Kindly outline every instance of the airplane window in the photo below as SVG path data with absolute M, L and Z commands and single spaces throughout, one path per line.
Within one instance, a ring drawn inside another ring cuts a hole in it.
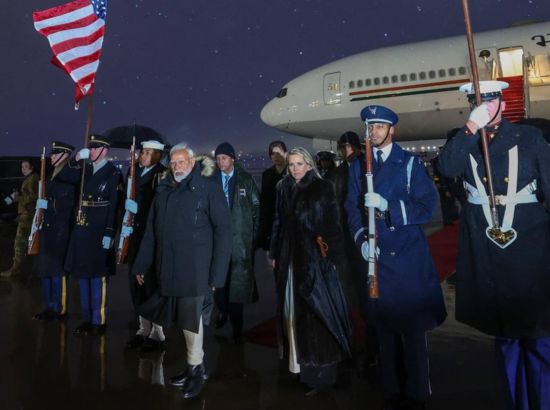
M 365 86 L 371 86 L 372 82 L 373 81 L 369 78 L 370 79 L 366 79 L 365 82 Z
M 379 85 L 380 83 L 380 78 L 376 77 L 375 79 L 374 77 L 374 85 Z
M 386 76 L 383 77 L 383 82 L 384 84 L 388 84 L 389 82 L 389 78 Z
M 416 73 L 411 73 L 409 77 L 410 79 L 410 81 L 415 81 L 417 80 L 417 76 Z
M 349 84 L 349 88 L 355 88 L 355 81 L 350 81 Z
M 464 67 L 459 67 L 459 74 L 463 75 L 466 74 L 466 68 Z
M 420 72 L 419 75 L 419 79 L 421 80 L 425 80 L 426 78 L 426 72 Z
M 450 68 L 448 71 L 449 76 L 455 76 L 456 74 L 456 69 L 454 68 Z
M 401 82 L 407 82 L 407 75 L 405 74 L 401 74 Z
M 429 78 L 432 79 L 436 77 L 436 74 L 434 70 L 430 70 L 429 73 Z
M 439 77 L 446 77 L 446 70 L 444 69 L 440 69 L 438 72 Z
M 282 98 L 286 96 L 287 94 L 287 88 L 283 88 L 278 92 L 277 97 L 278 98 Z
M 397 83 L 399 80 L 398 76 L 397 75 L 393 75 L 391 78 L 391 82 L 393 83 Z
M 357 87 L 363 87 L 363 80 L 358 80 L 357 83 Z

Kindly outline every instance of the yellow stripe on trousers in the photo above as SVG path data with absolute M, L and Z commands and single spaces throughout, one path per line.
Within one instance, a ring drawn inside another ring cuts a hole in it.
M 102 277 L 102 295 L 100 313 L 101 320 L 101 324 L 105 324 L 105 316 L 106 296 L 106 287 L 107 283 L 106 281 L 106 277 Z

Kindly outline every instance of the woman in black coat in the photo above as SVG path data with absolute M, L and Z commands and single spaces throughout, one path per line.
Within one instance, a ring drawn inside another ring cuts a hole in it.
M 280 353 L 287 352 L 289 360 L 289 370 L 293 373 L 300 373 L 300 379 L 312 389 L 307 394 L 313 394 L 320 389 L 334 384 L 336 377 L 336 365 L 349 349 L 349 316 L 336 273 L 340 262 L 344 261 L 343 235 L 338 216 L 338 207 L 331 183 L 321 178 L 309 153 L 304 148 L 295 148 L 288 154 L 288 173 L 277 186 L 276 213 L 272 235 L 270 254 L 274 265 L 278 295 L 278 330 Z

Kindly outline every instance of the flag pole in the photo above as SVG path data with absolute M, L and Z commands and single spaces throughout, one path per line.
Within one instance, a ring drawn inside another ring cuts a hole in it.
M 79 202 L 76 220 L 77 225 L 85 225 L 86 221 L 86 216 L 82 208 L 85 174 L 86 170 L 85 166 L 87 161 L 83 159 L 81 161 L 81 167 L 82 169 L 80 183 L 80 189 Z M 93 113 L 93 98 L 94 94 L 91 94 L 88 99 L 87 114 L 85 130 L 84 142 L 84 146 L 87 147 L 90 133 L 91 129 Z
M 468 5 L 468 0 L 462 0 L 462 4 L 464 16 L 468 46 L 473 86 L 475 91 L 476 105 L 481 106 L 481 97 L 479 85 L 479 75 L 476 62 L 475 50 Z M 492 229 L 500 230 L 495 202 L 495 198 L 492 175 L 492 169 L 488 149 L 488 145 L 485 128 L 483 127 L 479 129 L 486 173 L 491 214 Z

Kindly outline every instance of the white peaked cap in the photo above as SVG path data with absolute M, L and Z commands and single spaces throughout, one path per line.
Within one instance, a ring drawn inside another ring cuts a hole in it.
M 155 140 L 148 140 L 150 141 L 145 141 L 141 143 L 143 149 L 147 148 L 151 149 L 160 150 L 164 150 L 164 144 L 161 143 Z
M 491 81 L 480 81 L 479 84 L 480 90 L 480 94 L 497 93 L 501 93 L 502 90 L 508 88 L 509 84 L 503 81 L 489 80 Z M 473 83 L 468 83 L 460 86 L 459 91 L 464 92 L 468 94 L 474 94 Z

